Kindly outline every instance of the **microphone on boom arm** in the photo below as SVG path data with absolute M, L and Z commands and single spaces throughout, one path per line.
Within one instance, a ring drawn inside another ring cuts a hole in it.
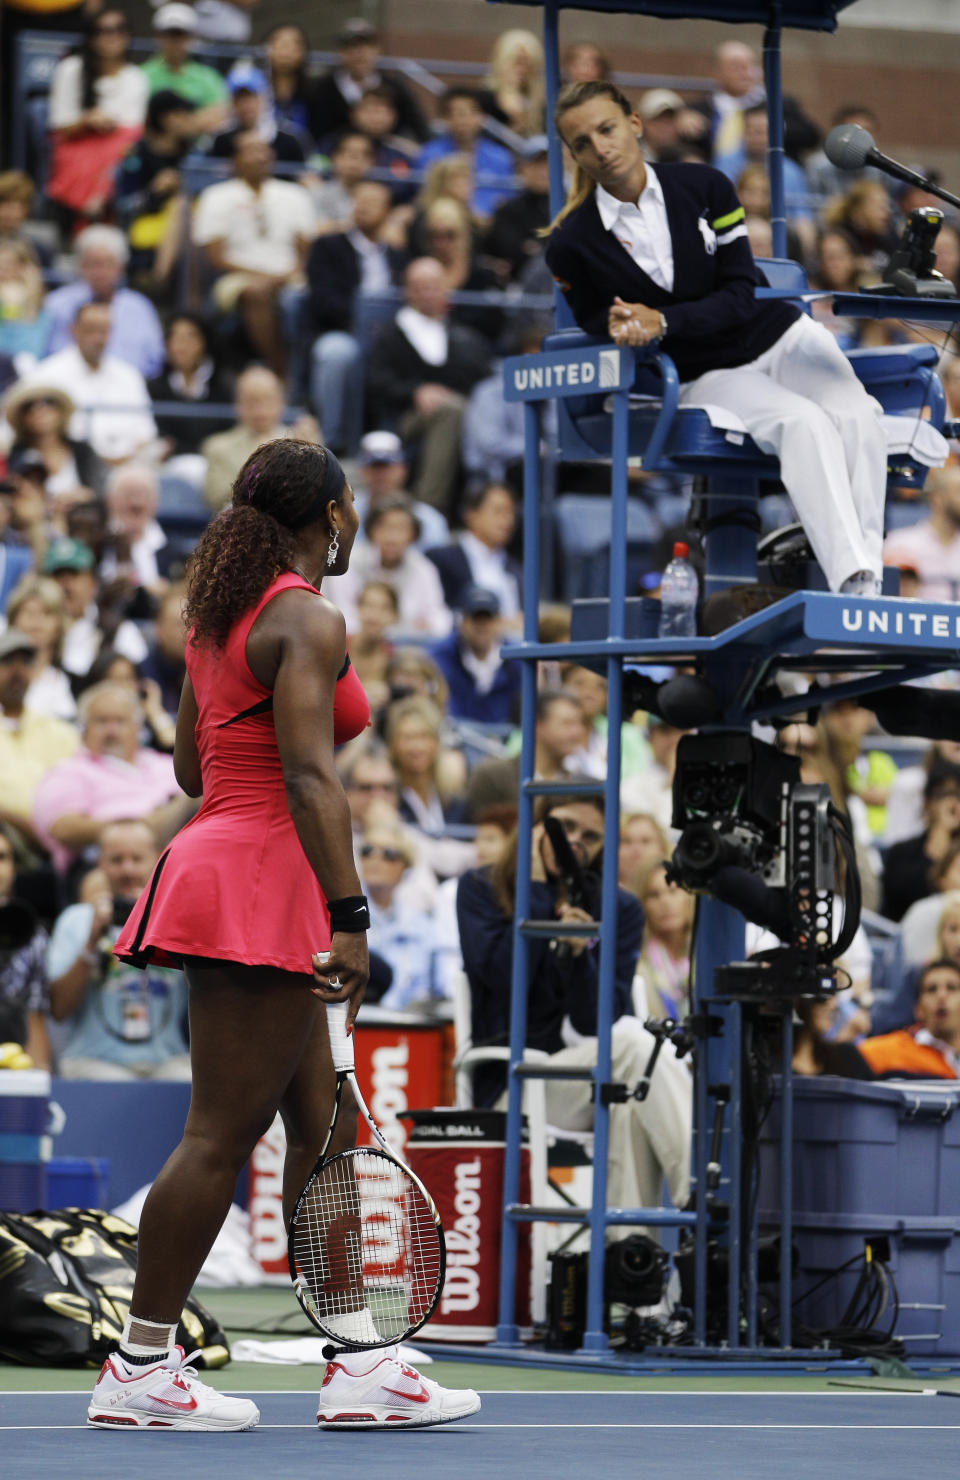
M 835 126 L 826 137 L 824 148 L 827 157 L 837 168 L 847 171 L 854 171 L 869 165 L 904 182 L 918 186 L 960 208 L 960 200 L 921 174 L 885 155 L 875 147 L 874 139 L 867 129 L 852 122 Z
M 952 298 L 956 295 L 952 283 L 936 270 L 935 242 L 944 214 L 933 207 L 920 207 L 910 211 L 901 239 L 885 270 L 882 283 L 870 286 L 866 291 L 900 295 L 905 297 Z M 893 160 L 876 149 L 873 138 L 867 130 L 854 123 L 840 124 L 831 130 L 824 143 L 825 152 L 831 163 L 843 170 L 857 170 L 868 164 L 899 180 L 917 187 L 959 208 L 960 200 L 925 176 Z

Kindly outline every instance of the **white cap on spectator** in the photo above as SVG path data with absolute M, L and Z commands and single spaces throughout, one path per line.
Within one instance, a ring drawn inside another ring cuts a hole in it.
M 646 92 L 641 99 L 638 110 L 641 119 L 646 120 L 657 117 L 666 112 L 677 112 L 683 110 L 686 106 L 682 98 L 674 91 L 664 88 L 654 88 Z
M 170 3 L 162 4 L 153 17 L 153 30 L 158 31 L 178 30 L 193 34 L 197 31 L 198 19 L 192 6 L 176 0 L 170 0 Z
M 399 463 L 406 461 L 401 440 L 395 433 L 385 430 L 376 430 L 365 434 L 360 443 L 358 461 L 361 465 Z

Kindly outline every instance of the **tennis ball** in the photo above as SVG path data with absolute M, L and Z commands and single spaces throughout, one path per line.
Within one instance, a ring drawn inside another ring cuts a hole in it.
M 34 1067 L 34 1060 L 25 1052 L 20 1044 L 15 1042 L 0 1043 L 0 1069 L 28 1069 Z

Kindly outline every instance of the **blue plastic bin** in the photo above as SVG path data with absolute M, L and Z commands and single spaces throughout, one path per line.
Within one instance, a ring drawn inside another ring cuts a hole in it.
M 51 1210 L 69 1207 L 104 1209 L 109 1207 L 108 1195 L 110 1162 L 107 1158 L 53 1157 L 46 1164 L 46 1188 L 43 1206 Z
M 868 1212 L 892 1217 L 960 1219 L 960 1081 L 907 1081 L 874 1083 L 824 1076 L 794 1079 L 794 1147 L 793 1204 L 796 1214 L 856 1214 Z M 760 1208 L 771 1211 L 780 1208 L 778 1149 L 780 1102 L 778 1091 L 760 1138 Z
M 901 1307 L 894 1334 L 907 1342 L 907 1355 L 960 1355 L 960 1082 L 938 1080 L 871 1083 L 824 1076 L 794 1079 L 793 1197 L 794 1243 L 800 1259 L 794 1283 L 797 1318 L 815 1328 L 835 1327 L 849 1302 L 861 1270 L 865 1239 L 885 1235 L 890 1241 L 890 1269 L 897 1286 Z M 780 1099 L 778 1082 L 774 1100 L 761 1133 L 759 1151 L 759 1219 L 763 1226 L 779 1227 L 781 1206 L 779 1164 Z M 850 1259 L 851 1268 L 805 1299 L 805 1291 Z M 893 1314 L 892 1306 L 881 1318 L 876 1329 L 888 1330 Z
M 49 1153 L 50 1145 L 47 1133 L 49 1124 L 50 1076 L 46 1070 L 0 1070 L 0 1211 L 24 1212 L 43 1207 L 45 1187 L 44 1162 Z
M 899 1308 L 895 1323 L 893 1299 L 875 1327 L 883 1333 L 894 1325 L 893 1334 L 906 1343 L 906 1360 L 919 1355 L 960 1356 L 960 1219 L 888 1218 L 832 1214 L 799 1216 L 795 1222 L 793 1242 L 799 1254 L 799 1269 L 794 1279 L 795 1316 L 811 1327 L 822 1329 L 837 1325 L 852 1296 L 862 1269 L 865 1240 L 883 1235 L 889 1240 L 890 1256 L 887 1266 L 895 1282 Z M 847 1270 L 806 1297 L 816 1283 L 851 1259 L 857 1261 Z

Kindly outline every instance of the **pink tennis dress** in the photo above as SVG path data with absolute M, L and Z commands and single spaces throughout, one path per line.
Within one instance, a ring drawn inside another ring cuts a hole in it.
M 165 850 L 113 949 L 119 958 L 137 965 L 180 965 L 184 955 L 266 965 L 297 973 L 311 973 L 311 953 L 330 948 L 329 917 L 325 897 L 305 856 L 288 809 L 272 714 L 272 692 L 253 676 L 246 661 L 246 642 L 253 624 L 268 602 L 282 590 L 314 588 L 298 574 L 284 573 L 270 585 L 257 604 L 234 625 L 223 648 L 187 646 L 186 661 L 198 708 L 196 736 L 203 781 L 202 807 Z M 369 703 L 348 658 L 336 684 L 333 720 L 335 745 L 357 736 L 370 721 Z

